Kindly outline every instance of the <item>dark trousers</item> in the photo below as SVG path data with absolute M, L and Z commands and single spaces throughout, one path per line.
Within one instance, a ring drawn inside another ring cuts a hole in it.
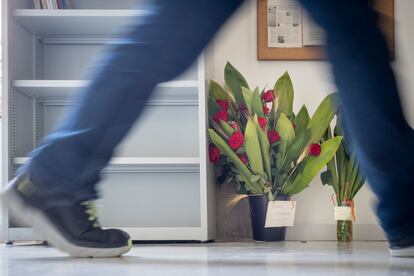
M 147 16 L 129 26 L 124 40 L 113 44 L 108 52 L 95 63 L 97 68 L 91 76 L 92 82 L 83 92 L 79 104 L 66 118 L 55 131 L 44 140 L 40 147 L 33 151 L 31 159 L 27 166 L 33 181 L 48 188 L 63 191 L 76 200 L 84 200 L 96 197 L 95 187 L 101 171 L 108 163 L 115 149 L 141 113 L 149 96 L 157 84 L 174 78 L 190 66 L 227 18 L 237 9 L 243 0 L 159 0 L 154 3 Z M 414 193 L 414 173 L 410 170 L 413 164 L 414 142 L 412 131 L 406 122 L 402 113 L 394 75 L 389 65 L 388 52 L 384 39 L 377 27 L 375 13 L 359 0 L 301 0 L 308 11 L 327 32 L 327 50 L 342 103 L 342 109 L 349 134 L 355 145 L 363 170 L 379 200 L 378 215 L 391 245 L 405 245 L 414 243 L 414 205 L 410 202 Z
M 369 8 L 366 0 L 300 0 L 311 15 L 325 30 L 327 34 L 327 53 L 332 66 L 332 70 L 341 100 L 341 111 L 345 120 L 346 132 L 350 137 L 354 146 L 363 171 L 372 189 L 378 197 L 377 213 L 383 228 L 392 246 L 402 246 L 414 244 L 414 206 L 411 202 L 414 191 L 414 158 L 414 140 L 413 131 L 406 122 L 402 110 L 396 81 L 389 62 L 389 52 L 383 35 L 377 27 L 377 14 Z

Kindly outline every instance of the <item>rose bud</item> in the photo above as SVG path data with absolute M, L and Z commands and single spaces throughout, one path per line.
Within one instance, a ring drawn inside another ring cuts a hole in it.
M 269 114 L 270 110 L 266 105 L 263 105 L 263 113 L 265 114 Z
M 267 120 L 265 118 L 261 117 L 259 117 L 258 120 L 258 122 L 261 128 L 264 129 L 267 123 Z
M 280 141 L 281 138 L 279 133 L 275 130 L 272 130 L 268 131 L 268 137 L 270 144 L 272 144 L 276 142 Z
M 310 145 L 308 149 L 308 154 L 312 156 L 319 156 L 321 152 L 321 146 L 318 144 L 314 143 Z
M 220 151 L 215 145 L 211 144 L 209 146 L 209 158 L 210 162 L 217 164 L 219 162 L 220 158 Z
M 229 139 L 229 144 L 232 149 L 235 150 L 239 148 L 243 145 L 244 138 L 243 134 L 239 131 L 238 131 L 233 134 L 232 135 Z
M 261 98 L 266 102 L 272 102 L 274 97 L 274 92 L 273 90 L 270 90 L 266 91 L 266 92 L 262 94 Z
M 217 98 L 216 102 L 220 107 L 223 110 L 227 110 L 229 106 L 229 104 L 228 100 L 218 99 Z
M 229 123 L 229 124 L 233 129 L 238 130 L 239 130 L 239 128 L 236 122 L 232 121 L 230 122 Z
M 246 154 L 240 154 L 242 155 L 238 155 L 240 159 L 243 163 L 247 165 L 249 162 L 248 158 Z
M 213 120 L 217 123 L 219 124 L 221 120 L 225 121 L 226 123 L 228 120 L 228 114 L 226 110 L 222 110 L 218 112 L 213 116 Z

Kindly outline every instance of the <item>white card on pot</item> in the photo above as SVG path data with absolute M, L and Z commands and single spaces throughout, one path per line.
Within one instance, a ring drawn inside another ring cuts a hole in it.
M 265 228 L 278 227 L 282 227 L 293 226 L 294 222 L 296 207 L 296 201 L 269 201 L 267 211 L 265 224 Z

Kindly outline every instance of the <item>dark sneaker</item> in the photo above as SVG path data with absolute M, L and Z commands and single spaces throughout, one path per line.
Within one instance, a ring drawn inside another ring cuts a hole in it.
M 390 253 L 391 256 L 395 257 L 399 257 L 414 258 L 414 245 L 410 246 L 404 247 L 392 247 L 389 249 Z
M 128 234 L 120 230 L 114 229 L 103 230 L 98 223 L 92 202 L 70 203 L 57 193 L 52 194 L 47 191 L 43 191 L 34 186 L 27 176 L 23 174 L 11 181 L 10 185 L 2 195 L 2 198 L 6 205 L 18 220 L 33 227 L 34 230 L 44 235 L 51 244 L 75 257 L 115 257 L 123 255 L 130 250 L 132 246 L 132 242 Z M 46 204 L 50 198 L 58 198 L 62 197 L 64 204 Z

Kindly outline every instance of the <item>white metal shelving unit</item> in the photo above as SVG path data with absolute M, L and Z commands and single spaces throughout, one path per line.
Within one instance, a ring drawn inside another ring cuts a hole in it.
M 106 227 L 115 227 L 127 230 L 134 240 L 194 240 L 205 241 L 213 239 L 215 234 L 214 213 L 214 183 L 207 157 L 208 150 L 206 130 L 207 125 L 206 100 L 206 77 L 210 67 L 203 54 L 193 67 L 177 79 L 158 85 L 140 121 L 120 146 L 110 164 L 103 172 L 101 210 L 102 224 Z M 147 12 L 132 0 L 72 0 L 74 10 L 34 10 L 32 0 L 7 0 L 3 2 L 3 63 L 4 93 L 3 108 L 4 112 L 3 129 L 3 187 L 13 178 L 18 168 L 28 160 L 27 155 L 53 129 L 62 113 L 77 103 L 71 99 L 90 82 L 82 77 L 90 61 L 109 39 L 117 39 L 113 32 L 121 27 L 133 17 L 143 17 Z M 15 222 L 10 214 L 3 207 L 4 240 L 28 240 L 37 239 L 30 229 Z M 164 139 L 163 133 L 172 133 L 170 139 Z

